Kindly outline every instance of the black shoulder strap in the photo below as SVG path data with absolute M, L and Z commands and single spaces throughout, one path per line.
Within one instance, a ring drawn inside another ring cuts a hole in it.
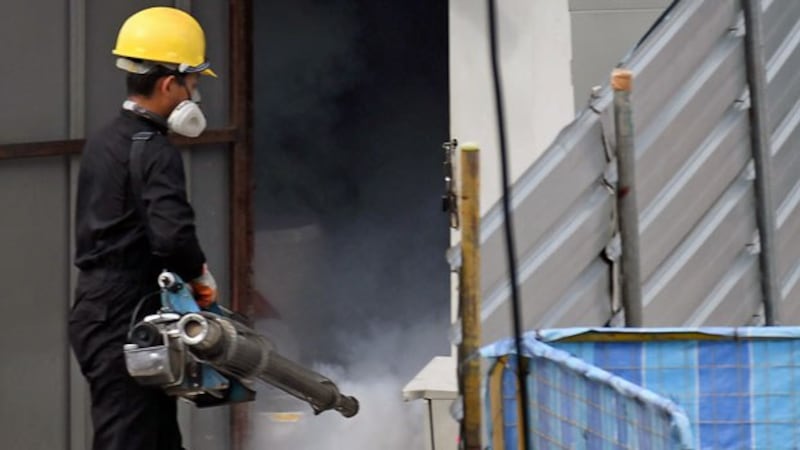
M 142 196 L 143 188 L 144 168 L 142 158 L 143 153 L 148 141 L 155 135 L 155 132 L 149 131 L 143 131 L 137 133 L 132 136 L 132 143 L 129 158 L 129 168 L 132 191 L 138 212 L 143 217 L 145 217 L 145 210 Z

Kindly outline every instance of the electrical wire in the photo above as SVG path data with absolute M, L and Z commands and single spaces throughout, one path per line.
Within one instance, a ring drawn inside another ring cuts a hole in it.
M 518 288 L 517 270 L 513 226 L 513 218 L 509 188 L 510 182 L 503 101 L 500 69 L 498 61 L 498 49 L 496 7 L 495 0 L 488 0 L 490 49 L 492 73 L 493 77 L 500 151 L 502 182 L 502 200 L 504 219 L 504 229 L 508 269 L 509 269 L 514 335 L 516 354 L 516 370 L 520 396 L 522 415 L 520 422 L 520 432 L 523 438 L 524 450 L 532 450 L 528 429 L 529 423 L 529 408 L 527 382 L 528 370 L 522 359 L 522 332 L 520 304 Z
M 128 331 L 128 338 L 130 341 L 131 332 L 132 332 L 138 318 L 140 310 L 145 301 L 152 297 L 156 296 L 156 295 L 160 294 L 160 291 L 154 291 L 144 296 L 139 300 L 134 309 L 129 326 Z

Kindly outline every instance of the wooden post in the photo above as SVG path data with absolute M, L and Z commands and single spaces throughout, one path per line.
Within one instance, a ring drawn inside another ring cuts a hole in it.
M 459 279 L 459 307 L 462 329 L 462 338 L 459 347 L 459 367 L 460 383 L 464 405 L 464 413 L 462 423 L 462 439 L 466 450 L 482 450 L 481 437 L 480 360 L 477 356 L 481 342 L 480 333 L 481 324 L 480 319 L 480 215 L 479 148 L 473 144 L 464 144 L 461 148 L 460 168 L 461 178 L 461 193 L 460 198 L 462 263 Z

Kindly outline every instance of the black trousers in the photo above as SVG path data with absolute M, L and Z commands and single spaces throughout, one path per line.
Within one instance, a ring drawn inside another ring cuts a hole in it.
M 94 270 L 80 274 L 76 291 L 76 300 L 69 319 L 69 334 L 70 344 L 90 387 L 91 399 L 91 413 L 94 431 L 93 450 L 182 450 L 181 436 L 177 421 L 177 409 L 176 400 L 166 395 L 160 389 L 141 386 L 127 373 L 123 352 L 129 325 L 134 308 L 142 297 L 155 290 L 154 278 L 140 274 L 107 270 Z M 142 308 L 142 315 L 154 311 L 158 308 L 158 296 L 153 296 Z

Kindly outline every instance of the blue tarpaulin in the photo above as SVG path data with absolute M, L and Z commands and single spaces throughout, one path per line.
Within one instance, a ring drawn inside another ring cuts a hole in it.
M 772 327 L 766 328 L 632 329 L 586 328 L 536 331 L 525 335 L 525 354 L 530 358 L 529 401 L 532 411 L 530 428 L 538 438 L 548 440 L 551 448 L 586 448 L 609 449 L 642 448 L 645 430 L 649 429 L 664 442 L 661 448 L 752 449 L 776 450 L 800 448 L 800 355 L 800 327 Z M 512 408 L 511 393 L 517 392 L 512 363 L 513 345 L 507 340 L 485 347 L 481 353 L 494 363 L 486 383 L 490 434 L 496 437 L 497 411 L 492 412 L 491 403 L 498 393 L 492 392 L 492 376 L 505 376 L 503 424 L 515 423 L 518 411 Z M 632 397 L 650 405 L 651 410 L 635 410 L 636 403 L 627 404 Z M 661 425 L 648 424 L 659 414 L 663 416 Z M 687 430 L 681 430 L 680 417 L 685 412 Z M 662 426 L 666 423 L 672 427 L 670 437 Z M 505 424 L 505 436 L 514 436 Z M 505 370 L 495 369 L 499 363 L 504 364 Z M 505 449 L 517 448 L 504 442 Z M 611 392 L 603 386 L 615 386 Z

